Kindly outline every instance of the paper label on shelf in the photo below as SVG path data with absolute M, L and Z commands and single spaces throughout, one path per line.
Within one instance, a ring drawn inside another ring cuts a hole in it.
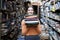
M 52 6 L 51 11 L 55 12 L 55 8 L 56 7 Z
M 29 0 L 32 2 L 38 2 L 40 0 Z
M 56 16 L 57 19 L 60 19 L 58 18 L 60 17 Z
M 58 31 L 60 34 L 60 29 L 58 27 Z
M 53 27 L 54 29 L 56 28 L 54 27 Z

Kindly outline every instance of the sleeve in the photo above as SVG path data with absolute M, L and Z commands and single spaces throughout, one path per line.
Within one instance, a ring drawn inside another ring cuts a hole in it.
M 28 29 L 27 28 L 25 24 L 25 21 L 23 19 L 21 23 L 22 31 L 22 35 L 26 35 Z
M 40 22 L 39 23 L 36 29 L 35 28 L 36 32 L 38 32 L 40 34 L 42 30 L 41 31 L 42 28 Z

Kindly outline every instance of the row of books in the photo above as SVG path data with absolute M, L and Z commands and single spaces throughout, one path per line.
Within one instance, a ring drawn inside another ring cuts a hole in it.
M 59 23 L 52 20 L 49 20 L 48 18 L 48 24 L 54 29 L 58 32 L 60 33 L 60 24 Z
M 60 16 L 52 13 L 51 12 L 49 13 L 41 13 L 42 16 L 48 17 L 54 19 L 58 21 L 60 21 Z

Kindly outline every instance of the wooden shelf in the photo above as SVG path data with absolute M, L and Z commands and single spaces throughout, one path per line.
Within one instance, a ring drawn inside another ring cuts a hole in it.
M 58 31 L 57 28 L 53 27 L 52 27 L 53 26 L 49 24 L 52 28 L 59 33 L 60 33 L 60 28 Z
M 43 13 L 42 15 L 49 18 L 59 21 L 60 21 L 60 16 L 56 15 L 57 14 L 49 13 L 45 14 Z

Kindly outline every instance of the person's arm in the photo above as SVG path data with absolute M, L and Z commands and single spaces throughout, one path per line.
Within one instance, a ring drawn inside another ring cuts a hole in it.
M 28 29 L 26 28 L 25 21 L 23 19 L 21 23 L 22 29 L 22 35 L 26 35 Z
M 42 28 L 40 24 L 40 21 L 36 29 L 35 29 L 40 35 L 41 31 L 41 27 Z

